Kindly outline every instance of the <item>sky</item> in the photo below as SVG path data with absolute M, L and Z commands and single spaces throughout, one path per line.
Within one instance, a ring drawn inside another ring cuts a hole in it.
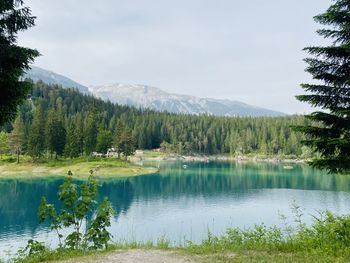
M 37 16 L 36 26 L 20 34 L 18 40 L 19 44 L 38 49 L 42 56 L 35 60 L 35 65 L 66 76 L 84 85 L 99 85 L 116 83 L 133 84 L 143 84 L 160 88 L 167 92 L 205 97 L 237 100 L 254 105 L 289 113 L 299 113 L 310 112 L 311 108 L 307 104 L 296 101 L 295 95 L 305 93 L 300 87 L 300 83 L 313 81 L 305 70 L 306 65 L 302 59 L 308 56 L 302 49 L 307 46 L 327 43 L 314 32 L 321 27 L 313 21 L 313 16 L 323 12 L 331 5 L 331 0 L 175 0 L 59 0 L 28 0 L 24 3 L 31 8 L 33 15 Z

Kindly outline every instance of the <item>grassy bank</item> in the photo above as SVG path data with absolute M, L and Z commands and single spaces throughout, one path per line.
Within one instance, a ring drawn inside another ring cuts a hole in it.
M 200 244 L 196 244 L 188 242 L 181 246 L 172 246 L 170 242 L 163 238 L 159 239 L 158 242 L 116 244 L 109 246 L 107 250 L 99 251 L 84 251 L 58 250 L 42 252 L 28 257 L 22 258 L 19 262 L 27 263 L 59 260 L 63 260 L 75 257 L 80 262 L 77 258 L 86 257 L 80 261 L 93 258 L 103 258 L 104 254 L 109 253 L 119 253 L 126 250 L 140 249 L 153 250 L 153 249 L 170 251 L 193 258 L 195 262 L 312 262 L 349 262 L 350 256 L 350 216 L 339 216 L 326 212 L 315 217 L 314 222 L 311 226 L 305 226 L 299 219 L 300 214 L 296 213 L 296 221 L 297 225 L 293 227 L 287 225 L 281 228 L 277 227 L 267 227 L 263 224 L 247 229 L 229 228 L 223 236 L 214 236 L 209 233 L 207 239 Z
M 19 164 L 13 161 L 12 157 L 3 158 L 0 162 L 0 177 L 19 177 L 23 178 L 28 177 L 62 176 L 65 176 L 69 170 L 72 172 L 74 177 L 87 178 L 92 170 L 96 176 L 105 178 L 112 177 L 135 176 L 145 174 L 153 173 L 157 172 L 157 169 L 152 167 L 145 167 L 133 164 L 124 160 L 113 158 L 83 158 L 69 159 L 47 160 L 49 159 L 41 160 L 33 160 L 29 157 L 23 155 Z

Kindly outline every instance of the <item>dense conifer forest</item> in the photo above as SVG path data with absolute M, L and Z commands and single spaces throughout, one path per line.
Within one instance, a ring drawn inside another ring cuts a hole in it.
M 103 153 L 111 147 L 124 145 L 124 150 L 131 152 L 135 149 L 151 149 L 160 148 L 165 151 L 181 154 L 253 154 L 308 157 L 310 151 L 300 143 L 305 138 L 300 133 L 294 132 L 290 127 L 294 125 L 304 125 L 309 122 L 302 116 L 274 117 L 220 117 L 204 115 L 197 116 L 191 115 L 180 115 L 118 105 L 88 95 L 84 95 L 73 89 L 64 89 L 59 86 L 51 86 L 40 82 L 33 85 L 26 103 L 20 107 L 18 117 L 13 123 L 5 125 L 0 140 L 3 140 L 1 152 L 8 151 L 26 153 L 34 157 L 53 156 L 77 157 L 83 155 L 88 155 L 95 151 Z M 9 140 L 9 146 L 6 150 L 5 139 Z

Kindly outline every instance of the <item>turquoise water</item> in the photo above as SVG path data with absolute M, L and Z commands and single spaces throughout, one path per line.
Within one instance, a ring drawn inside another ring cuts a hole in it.
M 311 223 L 310 213 L 315 215 L 317 211 L 327 209 L 340 214 L 349 212 L 350 194 L 350 177 L 327 174 L 304 165 L 293 165 L 293 169 L 284 169 L 283 165 L 262 163 L 258 164 L 250 163 L 243 164 L 226 162 L 195 163 L 169 162 L 160 164 L 160 173 L 128 178 L 100 181 L 100 200 L 104 196 L 108 197 L 117 213 L 113 219 L 111 230 L 115 240 L 140 241 L 156 240 L 162 236 L 174 243 L 182 243 L 186 240 L 198 242 L 205 238 L 209 230 L 215 234 L 222 234 L 227 227 L 235 226 L 244 228 L 263 222 L 267 225 L 281 225 L 279 213 L 286 215 L 291 223 L 293 222 L 291 207 L 293 201 L 303 208 L 305 223 Z M 6 179 L 0 180 L 0 258 L 26 244 L 27 240 L 33 238 L 44 241 L 53 248 L 57 243 L 54 233 L 50 233 L 47 225 L 38 225 L 37 210 L 41 196 L 46 196 L 49 202 L 57 203 L 57 190 L 63 179 L 51 179 L 30 180 Z

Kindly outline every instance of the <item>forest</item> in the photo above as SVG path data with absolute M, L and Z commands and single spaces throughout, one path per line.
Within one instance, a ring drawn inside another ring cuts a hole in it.
M 121 154 L 130 155 L 136 149 L 152 149 L 159 148 L 167 152 L 182 154 L 227 154 L 238 155 L 257 154 L 269 156 L 279 156 L 310 157 L 311 151 L 301 143 L 305 138 L 303 134 L 293 131 L 291 126 L 306 125 L 310 123 L 303 116 L 271 117 L 221 117 L 206 115 L 186 115 L 169 113 L 118 105 L 87 95 L 82 94 L 74 89 L 65 89 L 56 85 L 48 85 L 42 82 L 33 84 L 25 103 L 19 107 L 19 113 L 14 122 L 5 124 L 0 135 L 0 154 L 11 152 L 15 153 L 28 154 L 35 158 L 61 156 L 72 158 L 97 152 L 104 153 L 111 147 L 116 147 Z

